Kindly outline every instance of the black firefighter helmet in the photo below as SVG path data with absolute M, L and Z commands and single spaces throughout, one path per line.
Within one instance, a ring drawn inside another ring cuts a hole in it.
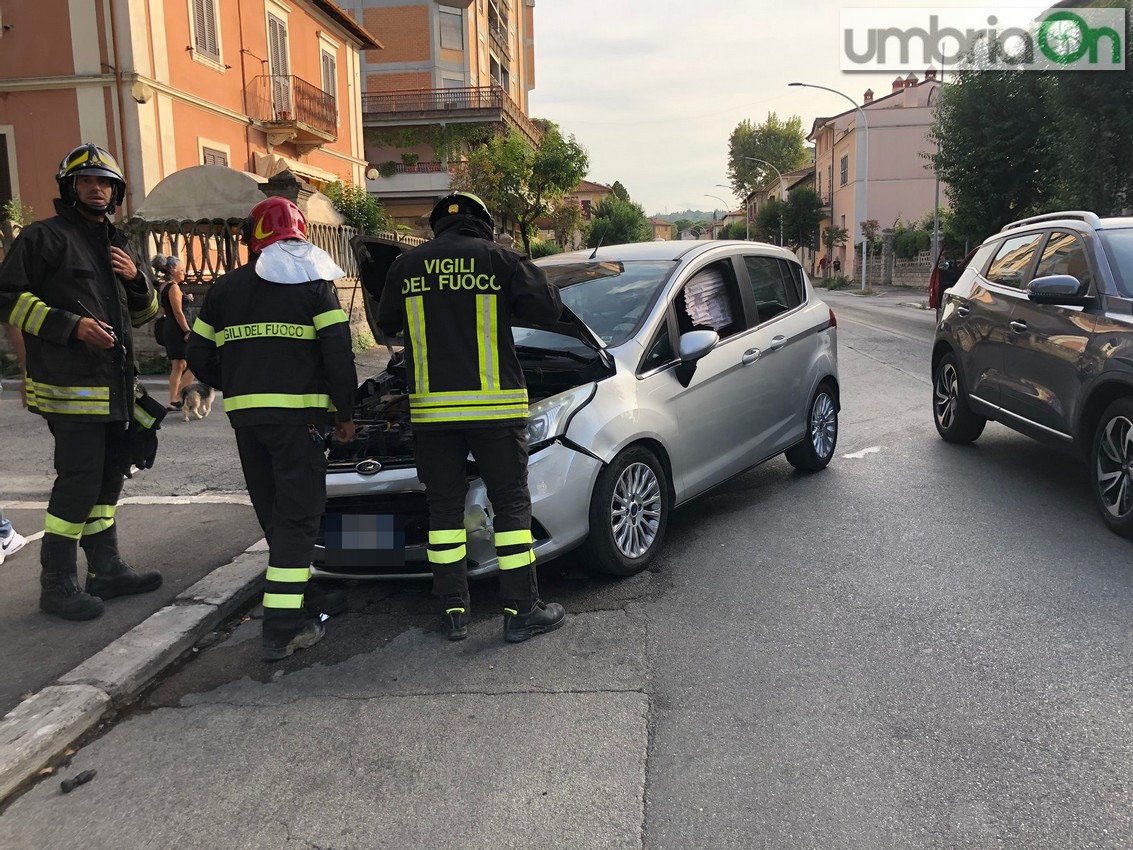
M 121 205 L 124 199 L 126 186 L 124 173 L 114 157 L 106 150 L 92 143 L 85 143 L 71 150 L 61 162 L 56 177 L 62 201 L 71 207 L 78 203 L 74 180 L 80 175 L 87 175 L 109 178 L 113 183 L 113 191 L 110 203 L 104 208 L 97 209 L 85 204 L 81 205 L 98 214 L 112 214 L 117 206 Z
M 494 228 L 494 222 L 491 215 L 483 201 L 474 194 L 463 192 L 454 192 L 442 198 L 434 207 L 430 216 L 430 225 L 435 231 L 437 222 L 444 217 L 452 215 L 470 215 L 488 225 L 489 228 Z

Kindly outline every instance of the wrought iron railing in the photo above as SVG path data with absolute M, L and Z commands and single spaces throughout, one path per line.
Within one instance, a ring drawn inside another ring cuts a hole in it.
M 251 118 L 265 123 L 298 121 L 318 131 L 333 136 L 337 136 L 337 106 L 335 97 L 304 80 L 292 75 L 265 75 L 254 77 L 248 85 L 247 94 L 248 113 Z
M 443 113 L 464 110 L 476 110 L 500 112 L 536 143 L 541 139 L 542 133 L 520 108 L 504 89 L 498 86 L 482 86 L 367 93 L 362 96 L 362 109 L 364 116 L 386 120 L 431 117 L 428 113 Z

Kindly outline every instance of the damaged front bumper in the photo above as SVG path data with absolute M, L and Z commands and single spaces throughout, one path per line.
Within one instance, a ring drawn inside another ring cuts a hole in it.
M 371 579 L 399 579 L 432 577 L 427 557 L 428 514 L 423 488 L 413 467 L 364 475 L 355 471 L 335 472 L 328 476 L 326 510 L 316 546 L 312 568 L 314 575 L 330 578 Z M 537 560 L 551 559 L 581 543 L 588 533 L 590 499 L 602 462 L 590 455 L 557 441 L 529 455 L 528 483 L 532 499 L 532 527 Z M 482 479 L 472 477 L 465 505 L 469 575 L 475 577 L 497 572 L 498 562 L 494 547 L 491 508 Z M 351 517 L 390 531 L 390 535 L 377 534 L 383 544 L 377 549 L 367 548 L 373 540 L 353 541 L 333 530 L 355 521 Z M 328 537 L 334 538 L 328 553 Z

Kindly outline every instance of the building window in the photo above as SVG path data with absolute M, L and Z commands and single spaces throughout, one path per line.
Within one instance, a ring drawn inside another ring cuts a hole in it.
M 592 204 L 590 200 L 581 200 L 582 217 L 586 220 L 590 220 L 592 213 Z
M 817 194 L 820 200 L 822 199 L 822 175 L 821 171 L 816 172 L 817 188 Z
M 217 25 L 217 19 L 216 0 L 193 0 L 193 46 L 196 51 L 205 57 L 220 62 L 220 49 Z
M 208 147 L 202 147 L 202 159 L 204 165 L 214 165 L 228 167 L 228 157 L 227 152 Z
M 463 17 L 462 10 L 442 7 L 439 9 L 440 33 L 440 41 L 442 49 L 463 50 L 464 46 Z
M 332 96 L 337 98 L 337 80 L 336 59 L 334 55 L 323 50 L 321 56 L 322 78 L 322 87 L 323 91 Z
M 847 185 L 848 179 L 848 155 L 843 155 L 840 160 L 840 186 L 844 186 Z

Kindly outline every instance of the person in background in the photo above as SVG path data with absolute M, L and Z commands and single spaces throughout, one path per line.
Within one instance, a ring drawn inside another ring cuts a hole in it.
M 192 301 L 192 294 L 184 295 L 179 286 L 185 279 L 185 269 L 179 258 L 174 256 L 158 255 L 153 258 L 152 265 L 158 278 L 159 290 L 159 302 L 165 317 L 162 330 L 162 343 L 171 362 L 171 371 L 169 377 L 170 410 L 181 409 L 181 391 L 194 381 L 194 377 L 187 367 L 186 346 L 191 330 L 189 321 L 184 310 L 184 299 Z
M 841 271 L 841 262 L 839 257 L 835 257 L 832 263 L 832 268 L 835 275 L 840 275 Z
M 13 529 L 11 521 L 6 518 L 0 508 L 0 564 L 24 547 L 27 540 Z M 21 403 L 26 408 L 26 397 L 23 380 L 23 371 L 25 367 L 24 350 L 22 335 L 19 330 L 9 325 L 5 325 L 10 344 L 18 360 L 21 370 L 20 385 Z

